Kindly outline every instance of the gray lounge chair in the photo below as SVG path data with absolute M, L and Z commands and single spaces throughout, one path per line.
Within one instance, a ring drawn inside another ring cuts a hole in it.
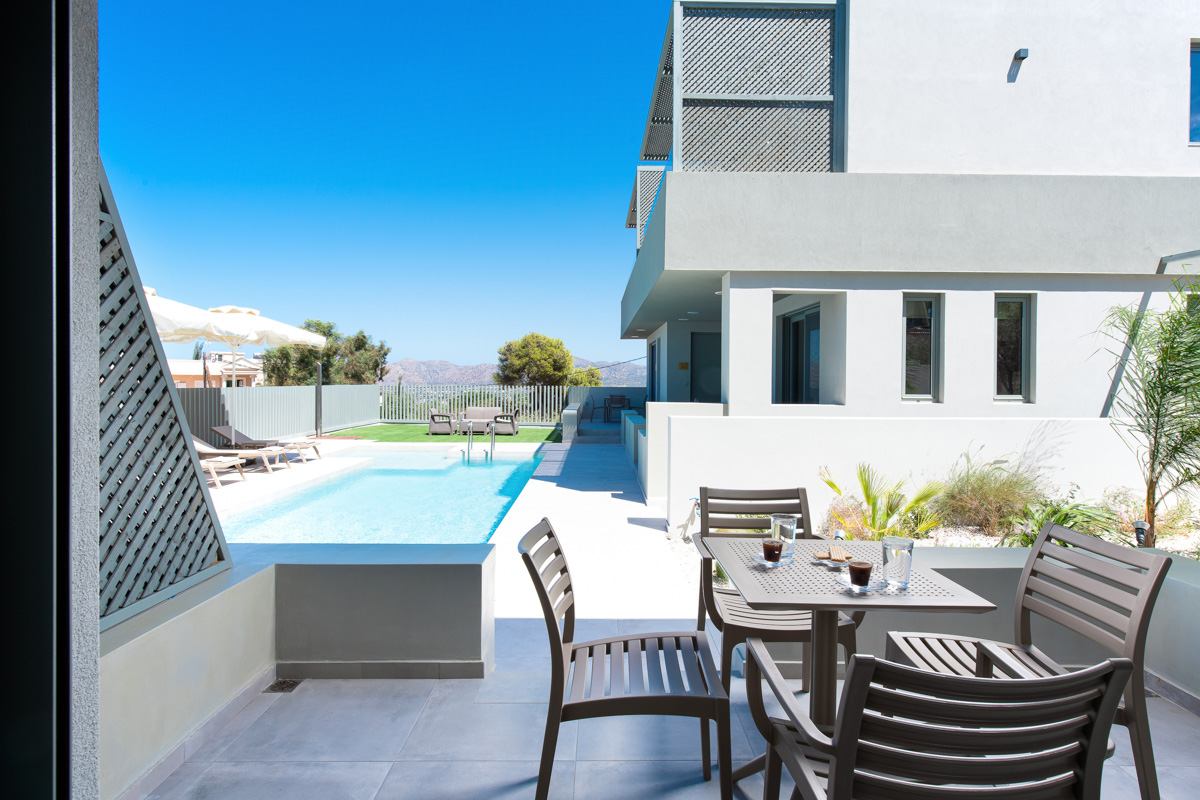
M 452 417 L 448 414 L 435 412 L 431 412 L 427 435 L 453 435 L 455 432 L 455 423 Z
M 204 441 L 193 435 L 193 441 L 199 456 L 202 461 L 209 458 L 234 457 L 248 461 L 261 460 L 268 473 L 272 472 L 270 459 L 275 457 L 277 466 L 281 458 L 290 470 L 291 464 L 286 455 L 286 450 L 282 447 L 239 448 L 227 449 L 216 448 Z
M 1023 678 L 1066 674 L 1066 670 L 1032 643 L 1031 614 L 1038 614 L 1094 641 L 1113 654 L 1130 659 L 1135 666 L 1115 721 L 1128 729 L 1143 800 L 1157 800 L 1159 793 L 1146 707 L 1143 670 L 1146 636 L 1153 607 L 1171 562 L 1168 557 L 1124 547 L 1047 522 L 1036 539 L 1018 585 L 1013 644 L 970 637 L 928 633 L 889 632 L 886 654 L 887 659 L 938 673 L 990 677 L 998 659 L 1013 664 Z
M 747 675 L 748 700 L 754 721 L 768 743 L 764 798 L 778 798 L 782 767 L 786 767 L 797 785 L 793 796 L 807 800 L 849 800 L 853 798 L 942 798 L 949 800 L 976 798 L 1072 798 L 1099 800 L 1108 737 L 1120 697 L 1134 668 L 1130 659 L 1114 658 L 1075 673 L 1026 679 L 997 647 L 992 652 L 1009 681 L 933 673 L 860 655 L 850 658 L 833 731 L 826 733 L 813 724 L 792 693 L 760 639 L 748 640 Z M 762 677 L 782 706 L 787 718 L 768 718 L 762 703 Z
M 552 671 L 548 712 L 536 793 L 537 800 L 547 800 L 560 723 L 567 721 L 610 716 L 645 715 L 697 717 L 700 721 L 703 775 L 711 781 L 709 720 L 717 722 L 720 793 L 722 800 L 732 799 L 730 703 L 721 685 L 704 633 L 697 631 L 629 635 L 579 643 L 574 642 L 575 609 L 573 584 L 561 545 L 550 522 L 545 518 L 522 538 L 518 548 L 537 591 L 546 622 L 550 643 Z M 621 796 L 614 789 L 609 795 Z

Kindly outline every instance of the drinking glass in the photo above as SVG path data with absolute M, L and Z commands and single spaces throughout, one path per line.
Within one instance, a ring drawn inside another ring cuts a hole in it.
M 882 541 L 883 551 L 883 576 L 891 586 L 905 587 L 910 583 L 911 565 L 914 543 L 914 539 L 901 537 L 884 537 Z
M 782 559 L 791 559 L 794 553 L 794 543 L 798 520 L 798 516 L 793 514 L 771 514 L 771 538 L 783 541 Z

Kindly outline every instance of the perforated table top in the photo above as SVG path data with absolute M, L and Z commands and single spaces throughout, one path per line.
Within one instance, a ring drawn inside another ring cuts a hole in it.
M 996 609 L 994 604 L 920 564 L 920 550 L 915 551 L 909 585 L 905 588 L 890 587 L 876 591 L 856 593 L 838 583 L 834 577 L 846 571 L 827 567 L 812 558 L 813 553 L 828 550 L 830 542 L 825 540 L 796 540 L 793 563 L 777 567 L 766 567 L 754 559 L 762 554 L 761 539 L 706 536 L 703 541 L 749 606 L 756 609 L 828 610 L 897 609 L 951 612 L 981 613 Z M 838 542 L 853 556 L 875 564 L 873 576 L 878 574 L 882 560 L 882 543 L 867 541 Z

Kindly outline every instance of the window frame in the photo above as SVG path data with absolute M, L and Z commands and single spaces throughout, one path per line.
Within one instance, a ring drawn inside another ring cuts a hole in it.
M 1200 79 L 1200 39 L 1194 38 L 1190 41 L 1189 56 L 1189 79 L 1188 83 L 1189 89 L 1188 118 L 1188 140 L 1189 146 L 1200 147 L 1200 130 L 1197 134 L 1197 138 L 1193 138 L 1191 128 L 1192 115 L 1200 112 L 1200 98 L 1194 105 L 1191 95 L 1192 88 Z
M 903 292 L 901 300 L 901 400 L 905 402 L 942 402 L 942 372 L 944 325 L 942 320 L 944 303 L 942 294 L 926 292 Z M 931 394 L 911 394 L 906 391 L 908 375 L 907 358 L 908 331 L 907 326 L 907 306 L 908 302 L 932 302 L 932 312 L 930 352 Z
M 1018 402 L 1027 403 L 1032 402 L 1032 344 L 1033 336 L 1032 321 L 1034 304 L 1032 295 L 1015 293 L 995 293 L 993 301 L 993 326 L 992 358 L 994 367 L 992 377 L 993 400 L 997 402 Z M 1022 393 L 1018 395 L 1002 395 L 997 393 L 999 378 L 999 324 L 998 307 L 1001 302 L 1020 302 L 1022 307 L 1021 330 L 1021 371 L 1020 376 Z

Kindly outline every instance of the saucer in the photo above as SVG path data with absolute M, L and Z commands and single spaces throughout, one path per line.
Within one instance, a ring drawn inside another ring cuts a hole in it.
M 779 561 L 772 562 L 767 560 L 760 555 L 753 556 L 753 561 L 768 568 L 776 568 L 793 563 L 794 557 L 792 556 L 782 556 Z
M 856 593 L 861 593 L 873 591 L 877 591 L 887 588 L 888 584 L 885 579 L 876 578 L 872 578 L 867 586 L 861 586 L 853 584 L 849 581 L 848 574 L 838 574 L 834 576 L 836 582 Z

